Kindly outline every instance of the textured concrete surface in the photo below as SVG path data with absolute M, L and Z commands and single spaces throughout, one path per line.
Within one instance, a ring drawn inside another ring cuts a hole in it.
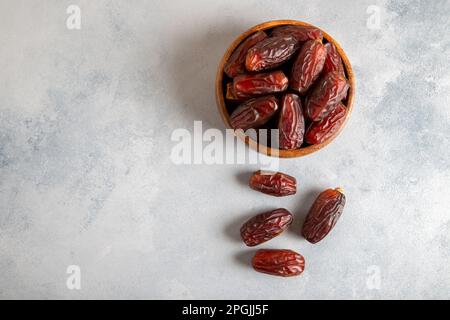
M 265 1 L 87 1 L 0 1 L 0 298 L 218 298 L 255 299 L 368 298 L 450 298 L 450 195 L 450 69 L 450 1 L 442 1 Z M 257 165 L 175 165 L 169 156 L 175 143 L 169 138 L 176 127 L 192 130 L 194 120 L 203 120 L 203 129 L 223 127 L 214 101 L 214 81 L 217 64 L 227 46 L 240 32 L 263 21 L 284 18 L 300 19 L 320 26 L 338 39 L 353 63 L 358 83 L 354 112 L 345 130 L 331 146 L 306 158 L 280 161 L 280 169 L 299 177 L 299 195 L 279 200 L 255 193 L 245 186 L 245 178 Z M 248 260 L 254 250 L 243 247 L 238 238 L 239 225 L 250 215 L 276 207 L 285 207 L 296 213 L 297 221 L 293 229 L 263 247 L 288 247 L 303 253 L 308 266 L 303 276 L 290 279 L 270 277 L 251 271 Z M 299 237 L 296 231 L 319 189 L 343 185 L 349 199 L 343 217 L 331 235 L 318 245 L 311 245 Z M 66 8 L 73 3 L 81 8 L 81 30 L 68 30 Z M 70 290 L 66 285 L 69 265 L 78 265 L 81 271 L 81 290 Z M 373 5 L 380 10 L 380 26 L 373 28 Z

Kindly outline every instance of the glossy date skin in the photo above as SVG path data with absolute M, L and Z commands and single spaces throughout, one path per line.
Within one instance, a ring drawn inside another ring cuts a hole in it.
M 340 188 L 335 189 L 328 189 L 320 194 L 312 206 L 307 216 L 302 230 L 302 234 L 308 242 L 315 244 L 320 241 L 329 234 L 329 233 L 333 228 L 342 214 L 346 200 L 345 196 Z
M 253 189 L 262 193 L 278 197 L 293 195 L 296 193 L 296 185 L 297 183 L 295 178 L 286 174 L 280 172 L 264 171 L 259 170 L 253 173 L 249 181 L 249 186 Z
M 316 81 L 323 69 L 326 57 L 326 50 L 321 41 L 315 40 L 310 40 L 305 42 L 301 49 L 297 58 L 296 59 L 292 68 L 290 82 L 290 87 L 301 95 L 305 94 L 314 82 Z
M 330 112 L 327 116 L 320 121 L 316 122 L 312 122 L 308 128 L 305 135 L 305 139 L 308 144 L 319 144 L 325 142 L 336 134 L 345 122 L 346 114 L 346 110 L 345 106 L 341 103 L 339 103 L 334 110 Z
M 239 100 L 236 96 L 234 92 L 233 85 L 233 83 L 227 83 L 226 88 L 226 99 L 229 100 Z
M 246 74 L 240 75 L 234 78 L 233 82 L 233 86 L 232 90 L 234 95 L 239 99 L 247 98 L 256 96 L 285 91 L 288 87 L 288 79 L 282 71 L 275 71 L 270 73 L 250 74 Z
M 305 122 L 300 97 L 294 94 L 285 94 L 282 99 L 279 119 L 278 123 L 279 135 L 279 148 L 284 150 L 297 149 L 303 144 L 305 128 Z
M 322 31 L 314 27 L 308 26 L 292 26 L 289 25 L 285 26 L 275 27 L 271 35 L 274 36 L 284 36 L 289 35 L 293 36 L 300 42 L 304 42 L 310 40 L 318 40 L 322 41 L 323 37 Z
M 263 31 L 259 31 L 249 37 L 242 43 L 241 43 L 233 53 L 227 62 L 224 67 L 224 71 L 229 77 L 233 78 L 236 76 L 245 72 L 245 60 L 248 50 L 253 46 L 259 42 L 267 38 L 267 34 Z
M 345 75 L 344 67 L 343 64 L 342 59 L 334 44 L 330 43 L 326 43 L 325 46 L 327 53 L 324 66 L 323 68 L 323 72 L 324 74 L 332 72 L 338 72 L 342 75 Z
M 265 242 L 279 235 L 290 226 L 293 220 L 292 214 L 286 209 L 281 208 L 269 212 L 263 213 L 253 217 L 243 224 L 240 230 L 241 238 L 247 246 L 252 247 Z
M 332 72 L 323 76 L 308 95 L 305 104 L 305 112 L 307 117 L 312 121 L 320 121 L 332 111 L 342 99 L 346 97 L 349 86 L 347 79 L 338 72 Z
M 248 71 L 260 71 L 274 68 L 282 64 L 289 59 L 299 49 L 299 43 L 295 37 L 289 36 L 280 36 L 276 37 L 272 37 L 262 40 L 247 51 L 245 66 Z
M 286 277 L 295 276 L 299 275 L 304 271 L 305 265 L 305 261 L 303 256 L 291 250 L 283 249 L 262 249 L 257 251 L 252 260 L 252 266 L 256 271 L 272 275 Z
M 230 117 L 231 124 L 234 129 L 239 129 L 246 130 L 252 128 L 257 128 L 265 124 L 275 113 L 278 109 L 279 105 L 278 99 L 274 96 L 263 96 L 263 97 L 251 99 L 243 103 L 236 108 L 232 113 Z

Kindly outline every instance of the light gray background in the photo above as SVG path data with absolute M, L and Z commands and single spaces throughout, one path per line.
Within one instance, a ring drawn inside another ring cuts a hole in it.
M 0 1 L 0 298 L 215 298 L 223 299 L 400 298 L 450 298 L 450 218 L 449 214 L 450 150 L 450 35 L 450 1 L 271 1 L 110 1 L 94 0 Z M 357 95 L 353 113 L 347 127 L 332 146 L 305 158 L 280 161 L 280 169 L 299 178 L 299 190 L 297 195 L 279 200 L 251 191 L 245 184 L 248 173 L 259 167 L 250 165 L 174 165 L 170 159 L 172 131 L 177 128 L 193 129 L 193 120 L 203 120 L 203 128 L 224 128 L 215 106 L 214 83 L 216 68 L 225 49 L 239 33 L 260 22 L 283 18 L 304 20 L 324 28 L 340 42 L 352 62 L 357 78 Z M 295 213 L 298 219 L 292 230 L 263 246 L 292 248 L 302 253 L 308 262 L 304 275 L 288 280 L 256 273 L 248 266 L 251 253 L 238 239 L 239 224 L 254 213 L 283 206 Z M 301 221 L 319 190 L 338 186 L 345 187 L 348 202 L 342 219 L 327 239 L 313 246 L 297 235 Z M 66 7 L 72 3 L 82 7 L 82 30 L 66 29 Z M 79 265 L 82 273 L 81 291 L 67 289 L 66 282 L 68 265 Z M 381 29 L 373 31 L 366 26 L 368 5 L 381 7 Z M 380 289 L 370 286 L 379 272 Z

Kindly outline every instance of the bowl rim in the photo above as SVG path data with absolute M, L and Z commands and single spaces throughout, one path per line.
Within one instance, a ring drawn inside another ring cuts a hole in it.
M 346 125 L 352 111 L 355 93 L 355 78 L 351 64 L 343 49 L 337 41 L 321 28 L 306 22 L 297 20 L 271 20 L 259 24 L 252 27 L 238 36 L 227 49 L 220 62 L 216 77 L 216 104 L 227 129 L 233 129 L 230 120 L 230 116 L 227 110 L 225 100 L 223 89 L 223 83 L 224 67 L 230 56 L 239 45 L 244 40 L 249 36 L 257 31 L 270 29 L 276 27 L 286 25 L 309 26 L 316 28 L 322 31 L 324 38 L 329 42 L 335 45 L 337 50 L 341 56 L 350 86 L 348 94 L 346 106 L 347 112 L 342 126 L 326 141 L 320 144 L 314 145 L 299 149 L 285 150 L 269 147 L 259 143 L 248 136 L 241 130 L 235 130 L 235 135 L 245 142 L 249 147 L 259 152 L 269 156 L 283 158 L 293 158 L 305 156 L 313 153 L 323 148 L 332 142 L 340 133 Z

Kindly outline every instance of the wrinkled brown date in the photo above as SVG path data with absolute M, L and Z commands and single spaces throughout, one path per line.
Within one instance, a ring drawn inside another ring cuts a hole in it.
M 245 72 L 245 60 L 248 50 L 257 43 L 267 38 L 267 34 L 263 31 L 259 31 L 249 37 L 242 43 L 238 47 L 233 53 L 225 65 L 224 71 L 228 76 L 232 78 L 236 76 Z
M 310 40 L 305 42 L 300 51 L 298 56 L 295 61 L 292 69 L 290 81 L 290 87 L 294 90 L 298 91 L 300 94 L 304 94 L 318 77 L 322 71 L 325 62 L 326 54 L 326 50 L 321 41 L 315 40 Z
M 337 106 L 337 105 L 347 94 L 349 87 L 349 85 L 345 77 L 338 72 L 331 72 L 322 77 L 312 91 L 308 94 L 305 105 L 305 112 L 308 118 L 313 121 L 320 121 Z
M 315 201 L 310 210 L 303 226 L 302 233 L 306 240 L 313 244 L 320 241 L 332 230 L 342 213 L 346 201 L 345 196 L 340 188 L 335 189 L 328 189 L 321 193 Z
M 303 142 L 305 129 L 305 124 L 300 97 L 294 94 L 285 94 L 282 99 L 281 104 L 281 109 L 278 123 L 279 135 L 279 148 L 287 150 L 300 148 Z
M 300 42 L 304 42 L 308 40 L 318 40 L 322 41 L 323 35 L 321 30 L 314 27 L 308 26 L 293 26 L 287 25 L 289 26 L 282 26 L 274 28 L 274 29 L 271 35 L 274 36 L 282 36 L 289 35 L 293 36 Z
M 264 171 L 259 170 L 253 173 L 249 181 L 249 186 L 253 189 L 272 196 L 280 197 L 292 195 L 296 194 L 296 179 L 293 177 L 286 174 L 280 172 Z
M 305 261 L 303 256 L 291 250 L 283 249 L 262 249 L 257 251 L 252 260 L 252 266 L 256 271 L 272 275 L 286 277 L 295 276 L 299 275 L 304 271 L 305 265 Z
M 332 72 L 338 72 L 342 75 L 345 75 L 342 59 L 334 44 L 330 43 L 326 43 L 325 46 L 327 53 L 324 66 L 323 68 L 323 72 L 324 74 Z
M 299 47 L 299 43 L 295 37 L 291 36 L 279 36 L 277 37 L 271 37 L 259 42 L 248 50 L 245 65 L 248 71 L 259 71 L 274 68 L 280 65 L 289 59 L 296 52 Z
M 279 104 L 278 99 L 274 96 L 264 96 L 262 97 L 248 100 L 237 107 L 237 109 L 233 111 L 230 117 L 231 124 L 234 129 L 241 129 L 246 130 L 252 128 L 256 128 L 261 126 L 267 122 L 274 115 L 278 108 Z
M 226 99 L 231 100 L 239 100 L 236 96 L 234 92 L 233 85 L 232 83 L 227 83 L 226 88 Z
M 263 95 L 273 93 L 285 91 L 288 87 L 288 79 L 282 71 L 275 71 L 268 73 L 252 74 L 248 74 L 240 75 L 234 78 L 233 83 L 233 91 L 234 95 L 238 98 L 246 98 L 259 95 Z
M 269 212 L 263 213 L 253 217 L 243 224 L 240 230 L 241 237 L 245 244 L 250 247 L 258 245 L 271 239 L 279 235 L 290 226 L 293 220 L 292 214 L 286 209 L 281 208 Z
M 344 123 L 346 114 L 346 110 L 345 106 L 341 103 L 339 103 L 334 110 L 330 112 L 327 116 L 320 121 L 316 122 L 312 122 L 310 126 L 309 126 L 305 135 L 305 139 L 307 143 L 312 144 L 319 144 L 324 142 L 331 138 L 341 127 Z

